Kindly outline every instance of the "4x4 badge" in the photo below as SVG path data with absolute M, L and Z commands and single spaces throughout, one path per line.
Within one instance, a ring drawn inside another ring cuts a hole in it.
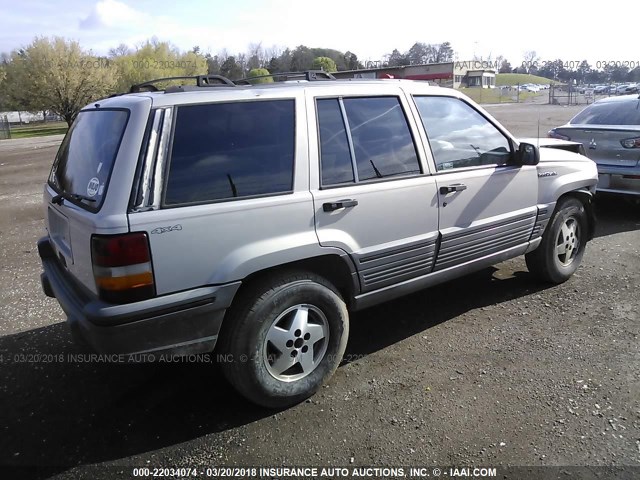
M 160 227 L 156 228 L 149 233 L 153 234 L 160 234 L 173 231 L 178 231 L 182 230 L 182 226 L 179 224 L 177 225 L 165 227 Z

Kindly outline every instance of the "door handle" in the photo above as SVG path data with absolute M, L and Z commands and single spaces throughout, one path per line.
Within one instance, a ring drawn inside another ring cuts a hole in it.
M 453 184 L 446 186 L 441 186 L 439 190 L 441 194 L 445 194 L 462 191 L 467 189 L 467 186 L 463 184 Z
M 344 200 L 340 200 L 336 202 L 328 202 L 323 204 L 323 209 L 325 212 L 329 212 L 344 208 L 350 208 L 358 205 L 358 201 L 353 199 L 346 199 Z

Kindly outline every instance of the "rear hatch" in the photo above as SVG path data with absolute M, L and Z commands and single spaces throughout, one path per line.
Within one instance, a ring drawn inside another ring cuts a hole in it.
M 151 98 L 140 97 L 120 97 L 99 102 L 81 111 L 63 141 L 56 156 L 44 193 L 45 222 L 52 246 L 62 267 L 87 289 L 96 293 L 91 254 L 91 237 L 96 234 L 116 234 L 128 232 L 127 209 L 134 175 L 146 123 L 151 105 Z

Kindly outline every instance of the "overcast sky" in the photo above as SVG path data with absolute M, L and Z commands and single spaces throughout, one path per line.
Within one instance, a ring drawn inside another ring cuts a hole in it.
M 293 1 L 287 0 L 170 0 L 74 0 L 58 1 L 0 0 L 0 52 L 7 52 L 28 44 L 36 35 L 49 36 L 57 35 L 78 40 L 82 46 L 102 55 L 121 42 L 133 46 L 154 35 L 187 50 L 198 44 L 204 52 L 216 53 L 225 48 L 232 54 L 246 51 L 248 44 L 261 42 L 264 47 L 277 46 L 295 48 L 298 44 L 355 52 L 360 60 L 379 60 L 396 48 L 404 53 L 415 42 L 433 43 L 450 42 L 460 60 L 472 59 L 474 55 L 487 59 L 503 55 L 515 66 L 520 64 L 526 51 L 533 50 L 544 60 L 589 60 L 593 66 L 599 61 L 640 62 L 640 54 L 635 37 L 637 4 L 630 1 L 618 1 L 611 4 L 549 0 L 476 1 L 472 2 L 453 1 L 401 0 L 370 1 L 350 0 Z

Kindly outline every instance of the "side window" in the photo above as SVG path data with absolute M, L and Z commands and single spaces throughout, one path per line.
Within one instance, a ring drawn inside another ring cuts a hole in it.
M 486 165 L 504 165 L 508 163 L 511 157 L 511 145 L 507 138 L 492 124 L 478 112 L 460 99 L 449 97 L 424 97 L 415 97 L 415 101 L 428 137 L 438 171 L 456 168 L 472 167 Z
M 317 101 L 317 109 L 319 126 L 322 185 L 332 185 L 355 182 L 351 157 L 347 135 L 338 99 L 323 99 Z
M 317 101 L 318 119 L 320 132 L 322 180 L 323 185 L 333 185 L 386 178 L 394 176 L 413 175 L 421 173 L 414 142 L 398 97 L 364 97 L 362 98 L 324 99 Z M 349 139 L 352 143 L 355 156 L 356 176 L 354 174 Z M 347 117 L 345 122 L 340 103 L 341 102 Z
M 178 108 L 164 202 L 167 205 L 206 202 L 268 194 L 292 192 L 295 130 L 294 100 L 271 100 L 182 106 Z

